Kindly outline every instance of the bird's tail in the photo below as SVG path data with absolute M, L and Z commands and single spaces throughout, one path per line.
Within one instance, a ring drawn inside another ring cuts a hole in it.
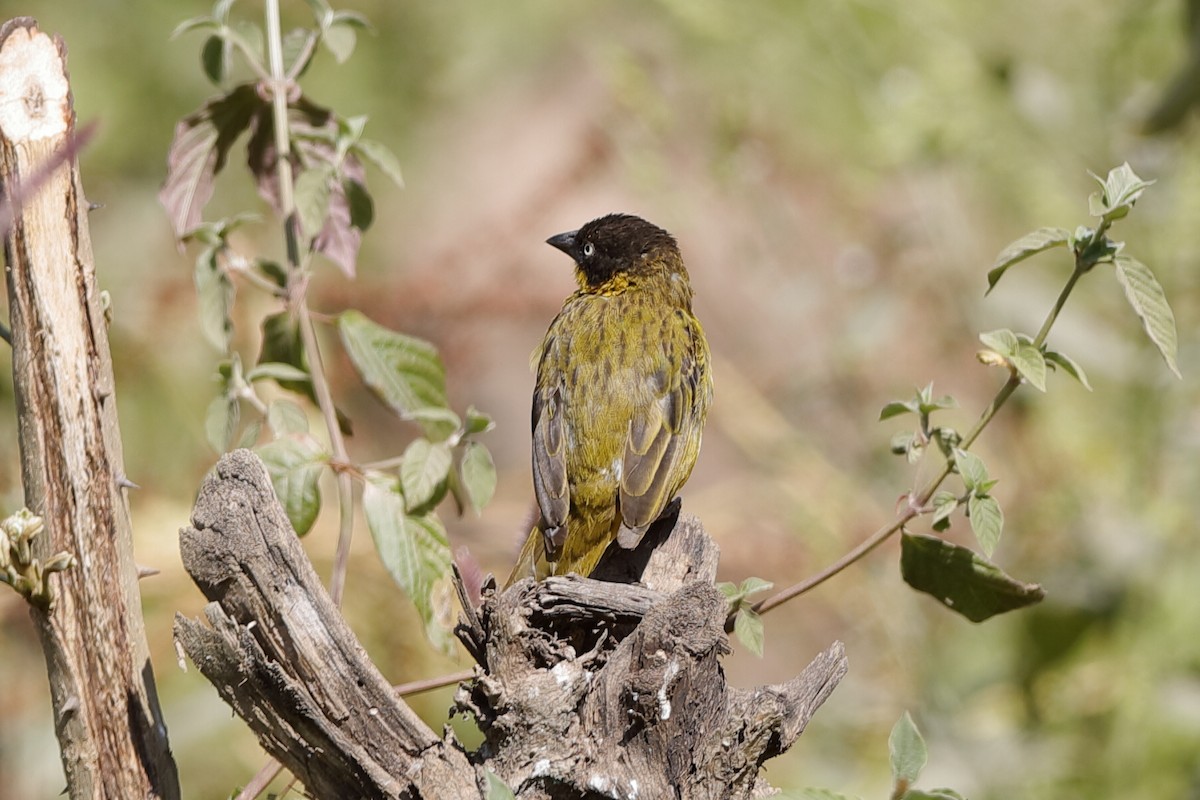
M 568 520 L 566 541 L 557 561 L 549 561 L 545 549 L 545 538 L 540 525 L 535 524 L 526 539 L 514 568 L 504 585 L 505 589 L 522 578 L 541 580 L 549 576 L 576 573 L 587 577 L 594 570 L 609 545 L 615 538 L 620 518 L 614 511 L 584 518 L 573 517 Z
M 523 545 L 518 559 L 503 588 L 507 589 L 518 580 L 525 578 L 532 578 L 538 581 L 552 573 L 552 562 L 548 562 L 545 556 L 544 541 L 544 536 L 539 526 L 535 525 L 527 537 Z

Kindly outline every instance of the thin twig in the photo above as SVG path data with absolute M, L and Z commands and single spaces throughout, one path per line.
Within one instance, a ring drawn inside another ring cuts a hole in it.
M 890 525 L 880 528 L 858 546 L 820 572 L 754 604 L 753 610 L 761 614 L 765 613 L 812 589 L 828 580 L 866 555 L 893 535 L 918 514 L 916 510 L 909 510 Z
M 253 800 L 262 794 L 284 768 L 276 759 L 269 759 L 236 796 L 233 800 Z
M 456 673 L 397 685 L 393 688 L 399 696 L 411 695 L 463 682 L 474 676 L 474 670 L 466 670 Z

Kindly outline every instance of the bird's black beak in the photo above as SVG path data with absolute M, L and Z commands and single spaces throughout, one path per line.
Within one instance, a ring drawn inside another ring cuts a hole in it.
M 553 236 L 546 240 L 547 243 L 565 253 L 575 259 L 576 257 L 576 237 L 578 230 L 558 234 Z

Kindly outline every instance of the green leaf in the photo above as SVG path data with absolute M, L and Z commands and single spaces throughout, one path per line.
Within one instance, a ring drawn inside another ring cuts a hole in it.
M 262 348 L 259 355 L 259 363 L 275 363 L 286 364 L 301 370 L 306 376 L 305 380 L 289 380 L 276 378 L 276 382 L 282 388 L 302 395 L 316 403 L 315 393 L 311 382 L 308 377 L 307 360 L 298 324 L 287 311 L 267 316 L 263 321 Z M 352 422 L 340 409 L 334 408 L 340 430 L 347 435 L 352 435 Z
M 400 481 L 407 511 L 412 512 L 429 504 L 444 483 L 452 463 L 451 449 L 444 443 L 433 444 L 427 439 L 420 437 L 413 440 L 406 449 L 400 469 Z
M 255 450 L 263 461 L 271 476 L 276 495 L 284 509 L 296 533 L 302 537 L 310 530 L 319 512 L 321 502 L 318 483 L 322 471 L 330 456 L 314 438 L 307 434 L 297 433 L 287 435 L 259 447 Z
M 258 364 L 286 364 L 305 374 L 305 380 L 297 380 L 275 379 L 281 388 L 304 395 L 315 402 L 315 396 L 309 376 L 305 352 L 298 324 L 291 314 L 285 311 L 265 317 L 262 324 L 262 342 L 258 360 Z
M 945 395 L 936 399 L 928 399 L 922 402 L 919 407 L 920 412 L 927 415 L 937 410 L 956 408 L 958 404 L 956 399 L 950 395 Z
M 1131 204 L 1139 198 L 1146 188 L 1156 182 L 1152 180 L 1148 181 L 1139 178 L 1126 162 L 1110 171 L 1105 182 L 1105 189 L 1106 197 L 1112 205 Z
M 375 166 L 399 187 L 403 189 L 404 183 L 399 160 L 386 145 L 378 141 L 365 139 L 360 139 L 352 147 L 352 151 Z
M 382 562 L 395 581 L 413 602 L 426 626 L 427 633 L 431 639 L 438 635 L 438 626 L 434 597 L 435 586 L 449 572 L 451 557 L 447 536 L 438 518 L 432 514 L 414 516 L 405 512 L 405 500 L 396 479 L 383 473 L 369 472 L 364 486 L 363 497 L 364 514 Z
M 340 10 L 333 13 L 330 24 L 339 25 L 346 25 L 363 30 L 371 31 L 373 28 L 367 17 L 358 12 L 350 10 Z
M 246 373 L 246 379 L 251 382 L 270 379 L 280 382 L 306 382 L 311 379 L 307 372 L 287 363 L 275 362 L 261 362 Z
M 1064 229 L 1052 227 L 1043 227 L 1027 234 L 1008 245 L 997 258 L 987 276 L 988 284 L 988 293 L 992 290 L 1003 275 L 1010 267 L 1032 256 L 1056 247 L 1067 245 L 1071 237 L 1071 233 Z
M 988 480 L 988 473 L 982 460 L 972 452 L 956 448 L 954 452 L 955 463 L 966 487 L 974 491 L 981 485 Z
M 494 493 L 497 481 L 496 470 L 490 453 L 485 446 L 477 442 L 471 442 L 466 445 L 460 467 L 462 481 L 468 500 L 477 514 L 487 505 Z
M 288 279 L 288 275 L 285 269 L 277 262 L 271 260 L 260 258 L 256 258 L 255 263 L 258 268 L 268 280 L 274 283 L 282 289 L 287 287 Z
M 911 789 L 903 795 L 902 800 L 966 800 L 961 794 L 953 790 L 942 788 L 930 790 Z
M 272 402 L 268 408 L 267 419 L 268 425 L 276 438 L 295 433 L 309 433 L 309 425 L 307 416 L 301 407 L 290 401 L 281 399 Z
M 919 408 L 917 403 L 910 401 L 905 402 L 899 401 L 891 401 L 884 406 L 879 415 L 879 421 L 883 421 L 898 416 L 909 413 L 917 413 Z
M 338 119 L 338 136 L 337 136 L 339 152 L 346 152 L 353 144 L 361 138 L 369 118 L 364 114 L 351 117 Z
M 407 419 L 421 423 L 433 423 L 444 424 L 445 427 L 457 430 L 461 424 L 460 418 L 452 409 L 428 407 L 415 410 L 408 415 Z
M 935 525 L 943 520 L 947 520 L 958 507 L 958 497 L 951 492 L 942 490 L 934 494 L 931 503 L 933 510 L 933 522 Z
M 746 600 L 750 595 L 770 589 L 775 584 L 758 577 L 752 576 L 743 580 L 740 585 L 728 582 L 724 582 L 717 585 L 718 589 L 723 593 L 730 604 L 731 610 L 736 611 L 744 606 Z
M 226 217 L 209 224 L 214 225 L 222 243 L 226 242 L 229 234 L 234 231 L 247 225 L 260 223 L 263 215 L 250 212 L 241 212 L 229 217 Z
M 1001 329 L 979 334 L 979 340 L 986 346 L 1006 359 L 1010 359 L 1016 352 L 1019 346 L 1019 342 L 1016 335 L 1010 329 Z
M 1044 598 L 1044 591 L 1039 585 L 1022 583 L 1013 579 L 993 564 L 969 549 L 945 541 L 937 537 L 906 533 L 902 535 L 901 568 L 903 578 L 912 588 L 932 596 L 954 611 L 974 622 L 980 622 L 994 615 L 1036 604 Z
M 935 440 L 944 456 L 950 458 L 954 449 L 961 443 L 961 435 L 953 428 L 941 426 L 934 428 L 931 432 L 931 436 Z
M 221 225 L 216 222 L 203 222 L 179 236 L 182 242 L 197 242 L 215 248 L 226 244 L 221 232 Z
M 465 424 L 465 435 L 476 435 L 485 433 L 495 428 L 495 423 L 491 416 L 485 413 L 480 411 L 473 406 L 468 406 L 466 413 Z
M 254 420 L 246 426 L 237 442 L 236 447 L 242 449 L 252 449 L 258 440 L 262 428 L 262 424 L 261 420 Z
M 444 367 L 434 347 L 424 340 L 391 331 L 373 322 L 358 311 L 350 310 L 338 316 L 338 327 L 344 347 L 362 380 L 381 400 L 403 418 L 414 420 L 416 413 L 431 409 L 448 411 Z M 427 436 L 434 441 L 442 441 L 457 429 L 457 423 L 452 425 L 445 419 L 419 420 Z
M 319 25 L 323 25 L 333 16 L 333 9 L 326 0 L 305 0 L 313 14 L 315 22 Z
M 1175 318 L 1161 286 L 1150 269 L 1139 261 L 1128 256 L 1118 255 L 1114 260 L 1116 275 L 1124 290 L 1127 300 L 1140 319 L 1147 334 L 1157 348 L 1170 369 L 1178 377 L 1182 377 L 1176 362 L 1177 335 Z
M 1019 375 L 1038 390 L 1045 392 L 1046 366 L 1045 358 L 1039 348 L 1030 343 L 1022 341 L 1018 343 L 1016 351 L 1008 359 Z
M 228 72 L 227 47 L 223 38 L 214 34 L 206 40 L 201 51 L 201 60 L 204 73 L 214 85 L 221 86 Z
M 229 449 L 237 430 L 240 417 L 240 405 L 236 399 L 224 394 L 212 400 L 207 409 L 205 419 L 205 429 L 206 439 L 216 453 L 225 453 Z
M 990 559 L 1001 536 L 1003 525 L 1003 514 L 999 503 L 989 495 L 973 494 L 968 501 L 968 515 L 973 532 L 985 556 Z
M 372 197 L 363 184 L 353 179 L 348 179 L 343 182 L 343 187 L 349 207 L 350 224 L 360 230 L 366 231 L 374 221 L 374 205 Z
M 303 170 L 296 179 L 294 193 L 296 210 L 303 232 L 307 238 L 315 238 L 321 231 L 329 214 L 334 170 L 331 164 L 323 163 L 311 168 Z
M 1016 334 L 1006 328 L 979 334 L 980 341 L 998 355 L 1025 380 L 1040 390 L 1045 392 L 1045 377 L 1046 369 L 1045 360 L 1039 348 L 1035 347 L 1027 336 Z
M 1062 353 L 1054 351 L 1047 351 L 1044 355 L 1046 361 L 1050 364 L 1055 365 L 1077 380 L 1090 392 L 1092 388 L 1082 367 L 1070 357 Z
M 344 63 L 352 56 L 357 40 L 357 35 L 353 25 L 340 23 L 332 23 L 323 32 L 321 42 L 333 56 L 336 62 L 340 64 Z
M 764 625 L 760 615 L 750 607 L 743 607 L 737 611 L 734 621 L 734 627 L 733 631 L 738 640 L 753 654 L 761 658 L 763 654 L 764 644 Z
M 222 353 L 228 353 L 233 330 L 231 315 L 234 298 L 234 287 L 224 270 L 219 266 L 219 247 L 208 247 L 203 250 L 196 259 L 193 278 L 197 293 L 201 329 L 205 337 Z
M 774 583 L 753 575 L 743 580 L 740 586 L 740 593 L 742 597 L 749 597 L 757 593 L 769 590 L 774 587 Z
M 178 237 L 200 224 L 204 207 L 212 197 L 214 176 L 225 166 L 232 146 L 260 112 L 269 112 L 269 103 L 259 96 L 254 84 L 241 84 L 223 95 L 207 102 L 204 106 L 186 117 L 176 125 L 168 156 L 167 175 L 157 197 L 168 213 L 174 234 Z
M 894 782 L 914 783 L 927 762 L 928 754 L 926 745 L 909 712 L 905 711 L 901 718 L 896 722 L 889 736 L 889 745 L 890 761 Z
M 486 770 L 487 784 L 485 796 L 484 800 L 515 800 L 515 796 L 513 792 L 496 774 L 489 770 Z
M 317 35 L 314 30 L 303 28 L 295 28 L 286 33 L 283 37 L 282 46 L 282 59 L 287 73 L 302 77 L 306 72 L 311 63 L 315 51 L 309 47 L 309 40 Z M 306 60 L 302 63 L 298 63 L 302 57 Z
M 1102 179 L 1094 174 L 1091 175 L 1102 187 L 1101 192 L 1092 195 L 1089 199 L 1089 212 L 1094 216 L 1103 217 L 1110 221 L 1120 219 L 1126 216 L 1145 189 L 1155 181 L 1144 181 L 1137 176 L 1126 162 L 1120 166 L 1110 170 L 1106 178 Z
M 265 39 L 262 29 L 256 24 L 248 20 L 235 20 L 231 25 L 223 29 L 221 33 L 231 42 L 236 44 L 244 57 L 252 60 L 261 68 L 265 63 Z

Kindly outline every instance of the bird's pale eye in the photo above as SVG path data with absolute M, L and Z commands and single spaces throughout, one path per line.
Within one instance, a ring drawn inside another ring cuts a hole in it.
M 589 257 L 589 258 L 595 254 L 595 248 L 594 244 L 590 242 L 586 242 L 583 246 L 582 251 L 584 257 Z

